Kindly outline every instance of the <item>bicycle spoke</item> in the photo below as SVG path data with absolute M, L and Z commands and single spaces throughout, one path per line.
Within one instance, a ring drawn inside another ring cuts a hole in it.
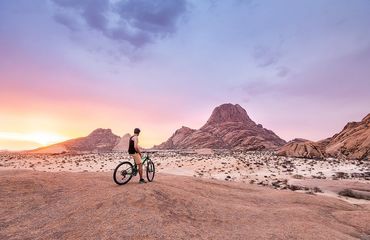
M 120 164 L 119 164 L 114 171 L 113 176 L 114 181 L 118 184 L 121 185 L 122 185 L 128 182 L 132 178 L 133 174 L 133 168 L 131 163 L 129 162 L 124 162 Z

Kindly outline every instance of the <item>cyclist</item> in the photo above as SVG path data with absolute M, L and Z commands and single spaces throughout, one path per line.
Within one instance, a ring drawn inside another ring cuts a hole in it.
M 139 148 L 138 141 L 138 137 L 140 133 L 140 129 L 139 128 L 135 128 L 134 131 L 134 135 L 130 137 L 129 141 L 129 145 L 128 152 L 133 159 L 134 159 L 135 163 L 138 167 L 138 169 L 140 177 L 139 183 L 145 183 L 147 182 L 143 179 L 143 175 L 142 158 L 142 154 Z

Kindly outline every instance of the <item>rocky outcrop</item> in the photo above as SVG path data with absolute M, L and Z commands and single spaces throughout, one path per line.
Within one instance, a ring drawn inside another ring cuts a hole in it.
M 129 140 L 131 136 L 129 133 L 128 133 L 121 137 L 121 138 L 119 142 L 113 149 L 113 151 L 123 152 L 127 152 L 128 151 L 129 141 Z
M 341 132 L 329 138 L 316 142 L 306 140 L 304 141 L 292 141 L 283 146 L 277 153 L 278 155 L 295 157 L 318 158 L 331 157 L 353 159 L 369 159 L 370 155 L 370 113 L 360 122 L 351 122 L 346 125 Z
M 245 110 L 239 105 L 227 104 L 223 104 L 214 109 L 210 117 L 204 126 L 197 130 L 186 127 L 183 127 L 177 130 L 166 142 L 154 147 L 157 149 L 201 149 L 205 148 L 216 149 L 230 149 L 253 150 L 268 150 L 275 149 L 285 144 L 284 140 L 278 137 L 275 133 L 270 130 L 263 128 L 263 126 L 252 121 Z
M 248 125 L 253 124 L 251 125 L 256 125 L 249 117 L 245 109 L 243 109 L 240 105 L 236 104 L 237 105 L 227 104 L 222 104 L 214 109 L 210 117 L 203 128 L 207 126 L 213 125 L 217 125 L 221 123 L 230 122 L 234 122 L 243 123 Z
M 95 130 L 91 133 L 88 136 L 69 140 L 64 142 L 59 143 L 49 146 L 40 148 L 30 151 L 32 153 L 58 153 L 65 152 L 82 153 L 105 152 L 112 151 L 115 146 L 119 143 L 120 137 L 112 133 L 111 129 L 104 129 L 100 128 Z
M 177 130 L 176 130 L 174 134 L 165 142 L 158 146 L 153 147 L 155 148 L 162 149 L 177 149 L 177 146 L 188 146 L 192 144 L 188 141 L 187 141 L 189 136 L 191 136 L 196 130 L 184 126 Z
M 277 153 L 277 155 L 294 157 L 301 158 L 324 158 L 324 151 L 323 146 L 318 143 L 314 142 L 304 139 L 295 139 L 291 141 L 290 141 L 280 149 Z
M 357 159 L 370 159 L 370 113 L 360 122 L 351 122 L 346 125 L 341 132 L 333 136 L 330 140 L 326 147 L 326 155 L 334 157 L 343 157 Z

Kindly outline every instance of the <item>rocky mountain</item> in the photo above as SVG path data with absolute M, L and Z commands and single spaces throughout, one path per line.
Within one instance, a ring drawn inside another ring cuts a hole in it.
M 319 158 L 330 157 L 342 158 L 357 159 L 370 159 L 370 114 L 369 114 L 359 122 L 351 122 L 346 125 L 341 132 L 329 138 L 316 142 L 308 141 L 308 140 L 299 142 L 293 141 L 289 142 L 276 153 L 279 155 L 297 157 Z
M 123 136 L 121 138 L 119 142 L 113 149 L 113 151 L 126 152 L 128 151 L 129 141 L 129 140 L 131 136 L 131 135 L 127 133 Z
M 343 157 L 354 158 L 359 159 L 370 158 L 370 113 L 360 122 L 350 122 L 344 127 L 342 131 L 332 137 L 326 147 L 326 153 L 328 156 Z
M 89 134 L 88 136 L 69 140 L 63 142 L 40 148 L 31 151 L 29 152 L 36 153 L 52 153 L 71 152 L 75 153 L 96 152 L 103 152 L 112 151 L 115 146 L 120 142 L 120 137 L 112 133 L 111 129 L 106 129 L 98 128 Z
M 223 149 L 263 150 L 275 149 L 287 143 L 272 131 L 264 128 L 261 124 L 257 124 L 251 120 L 246 111 L 239 105 L 227 104 L 223 104 L 214 109 L 210 117 L 204 126 L 197 130 L 186 127 L 179 128 L 166 142 L 153 147 L 157 149 L 199 149 L 204 148 Z

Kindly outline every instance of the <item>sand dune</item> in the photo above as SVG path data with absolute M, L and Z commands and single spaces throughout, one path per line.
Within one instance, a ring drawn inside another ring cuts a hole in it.
M 1 170 L 0 178 L 0 239 L 360 239 L 368 239 L 370 235 L 370 205 L 354 205 L 336 199 L 302 193 L 275 190 L 248 184 L 170 175 L 158 174 L 155 182 L 142 185 L 137 184 L 137 178 L 126 186 L 118 186 L 113 183 L 110 173 L 75 173 L 67 172 L 53 173 L 24 170 Z

